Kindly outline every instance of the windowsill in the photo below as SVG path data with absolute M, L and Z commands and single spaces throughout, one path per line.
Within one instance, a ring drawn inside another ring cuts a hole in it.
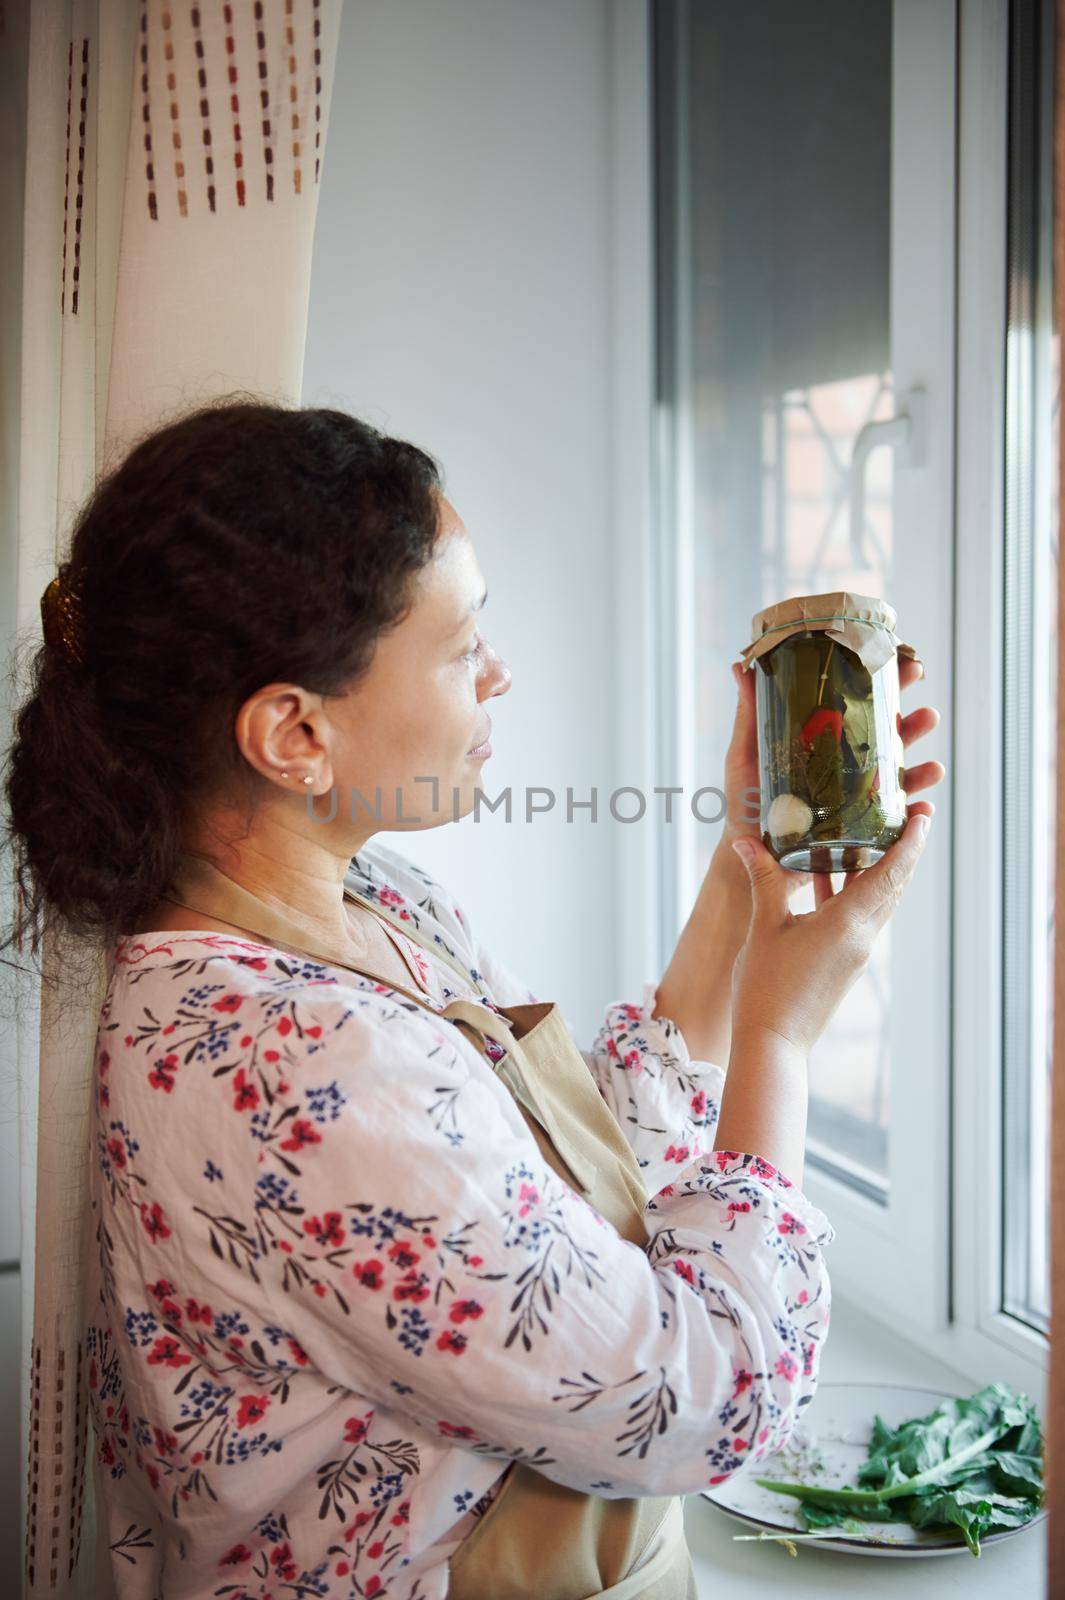
M 733 1534 L 749 1531 L 700 1496 L 692 1494 L 685 1501 L 685 1525 L 701 1598 L 719 1597 L 724 1591 L 760 1595 L 781 1590 L 794 1600 L 820 1600 L 821 1596 L 862 1594 L 864 1600 L 901 1594 L 901 1586 L 922 1596 L 1001 1596 L 1004 1592 L 1033 1597 L 1045 1594 L 1046 1524 L 987 1548 L 978 1560 L 966 1553 L 920 1561 L 919 1576 L 913 1573 L 913 1559 L 887 1559 L 820 1550 L 801 1544 L 794 1559 L 781 1544 L 734 1543 Z M 941 1362 L 899 1339 L 835 1292 L 831 1322 L 820 1373 L 823 1382 L 878 1381 L 926 1385 L 968 1394 L 975 1387 Z

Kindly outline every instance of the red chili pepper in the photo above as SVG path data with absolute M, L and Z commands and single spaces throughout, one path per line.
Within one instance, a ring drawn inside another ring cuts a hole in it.
M 842 740 L 843 728 L 843 712 L 827 707 L 818 707 L 811 714 L 803 726 L 800 736 L 806 749 L 812 748 L 819 734 L 827 727 L 832 729 L 837 743 Z

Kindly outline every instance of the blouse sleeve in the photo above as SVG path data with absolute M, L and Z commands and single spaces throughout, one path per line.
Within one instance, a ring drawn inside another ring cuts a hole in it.
M 647 1246 L 630 1243 L 546 1164 L 505 1084 L 461 1030 L 377 995 L 372 1004 L 344 989 L 310 994 L 286 1008 L 288 1064 L 259 1139 L 256 1211 L 271 1245 L 263 1255 L 264 1285 L 281 1323 L 332 1381 L 357 1389 L 478 1455 L 525 1461 L 556 1482 L 609 1497 L 695 1492 L 782 1445 L 814 1390 L 831 1297 L 821 1248 L 834 1236 L 822 1213 L 770 1165 L 750 1153 L 720 1153 L 677 1164 L 674 1179 L 646 1204 Z

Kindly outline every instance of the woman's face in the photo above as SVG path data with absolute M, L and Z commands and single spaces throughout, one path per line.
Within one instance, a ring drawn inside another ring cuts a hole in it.
M 361 839 L 376 831 L 426 828 L 459 818 L 470 811 L 491 751 L 482 750 L 491 730 L 488 701 L 510 688 L 511 672 L 478 628 L 487 588 L 470 539 L 453 506 L 441 495 L 441 527 L 433 559 L 414 579 L 409 612 L 398 625 L 380 635 L 369 670 L 347 697 L 321 702 L 329 727 L 324 729 L 335 796 L 316 783 L 316 812 L 324 821 L 335 803 L 337 828 Z

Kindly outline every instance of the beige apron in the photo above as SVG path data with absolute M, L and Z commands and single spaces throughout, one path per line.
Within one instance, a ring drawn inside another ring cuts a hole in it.
M 647 1195 L 638 1164 L 554 1002 L 501 1007 L 506 1021 L 479 1002 L 458 998 L 439 1010 L 421 995 L 316 943 L 312 945 L 299 927 L 198 855 L 183 854 L 170 900 L 292 950 L 374 979 L 465 1030 L 513 1095 L 547 1163 L 629 1241 L 644 1246 L 648 1240 L 643 1216 Z M 682 1497 L 607 1498 L 561 1485 L 519 1462 L 508 1467 L 493 1502 L 450 1558 L 448 1600 L 698 1600 L 694 1573 L 684 1534 Z M 375 912 L 387 931 L 394 927 L 453 968 L 468 988 L 470 975 L 439 946 L 429 943 L 399 918 L 345 886 L 343 895 Z M 486 1036 L 503 1046 L 508 1053 L 496 1064 L 484 1052 Z M 408 967 L 410 956 L 392 939 Z

